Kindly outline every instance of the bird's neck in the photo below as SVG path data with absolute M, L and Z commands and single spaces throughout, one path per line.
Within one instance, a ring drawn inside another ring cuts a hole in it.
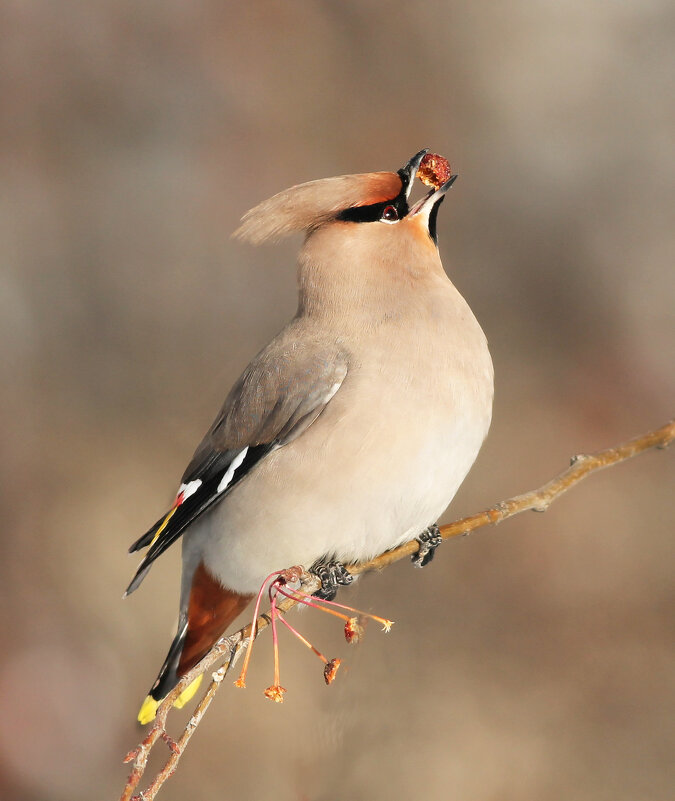
M 395 259 L 387 256 L 385 250 L 373 251 L 359 247 L 357 242 L 350 247 L 327 247 L 325 241 L 314 242 L 310 237 L 300 253 L 298 273 L 299 295 L 298 315 L 328 322 L 332 320 L 370 325 L 376 320 L 393 320 L 419 313 L 419 307 L 428 297 L 447 290 L 456 291 L 445 274 L 434 247 L 431 257 L 423 258 L 412 248 L 401 248 Z

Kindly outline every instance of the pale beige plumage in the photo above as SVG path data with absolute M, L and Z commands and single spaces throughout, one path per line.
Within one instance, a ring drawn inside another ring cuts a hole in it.
M 293 187 L 248 212 L 237 235 L 255 243 L 295 231 L 307 232 L 298 263 L 299 303 L 295 318 L 252 362 L 228 397 L 218 418 L 197 450 L 182 482 L 201 482 L 189 503 L 194 504 L 209 485 L 211 494 L 225 484 L 218 501 L 193 519 L 183 539 L 182 615 L 174 650 L 180 651 L 180 631 L 196 630 L 196 615 L 187 610 L 196 591 L 193 579 L 204 568 L 228 598 L 253 595 L 269 573 L 297 564 L 309 567 L 324 556 L 347 562 L 365 559 L 415 537 L 443 513 L 474 461 L 490 424 L 493 384 L 492 366 L 485 338 L 471 310 L 445 274 L 430 227 L 449 183 L 409 210 L 408 195 L 422 153 L 415 156 L 402 171 L 333 178 Z M 177 524 L 168 524 L 138 570 L 141 578 L 152 560 L 177 536 L 187 502 L 176 510 Z M 152 693 L 155 700 L 167 692 L 179 672 L 175 655 L 173 667 L 169 657 Z
M 381 172 L 353 175 L 347 175 L 313 181 L 297 185 L 283 191 L 264 201 L 245 214 L 238 229 L 232 236 L 255 245 L 268 241 L 274 241 L 294 232 L 312 230 L 329 221 L 345 209 L 358 207 L 368 203 L 382 202 L 396 195 L 401 189 L 401 180 L 396 173 Z

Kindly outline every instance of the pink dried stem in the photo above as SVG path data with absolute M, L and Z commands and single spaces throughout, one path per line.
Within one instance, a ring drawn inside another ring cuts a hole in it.
M 282 614 L 278 614 L 278 618 L 302 643 L 316 654 L 324 664 L 328 664 L 328 659 L 299 632 L 289 623 L 285 619 Z
M 273 583 L 269 589 L 269 595 L 271 607 L 271 622 L 274 657 L 274 688 L 280 688 L 280 675 L 279 652 L 277 626 L 276 623 L 278 615 L 276 604 L 276 593 L 272 592 L 274 585 Z M 277 578 L 277 582 L 281 580 Z
M 259 591 L 256 601 L 251 628 L 249 644 L 243 661 L 242 669 L 238 678 L 235 682 L 235 686 L 242 688 L 246 687 L 245 680 L 250 661 L 257 628 L 257 622 L 261 600 L 265 587 L 270 579 L 283 573 L 285 571 L 276 571 L 268 576 L 264 581 Z
M 346 621 L 350 620 L 350 616 L 338 612 L 320 605 L 325 604 L 347 610 L 355 614 L 370 618 L 382 624 L 385 630 L 389 631 L 394 622 L 370 613 L 361 611 L 349 606 L 333 601 L 309 595 L 301 590 L 297 589 L 290 589 L 292 595 L 278 588 L 287 598 L 293 598 L 299 602 L 327 613 L 332 614 Z

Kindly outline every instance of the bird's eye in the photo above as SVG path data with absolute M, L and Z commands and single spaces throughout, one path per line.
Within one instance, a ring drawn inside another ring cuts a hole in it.
M 391 205 L 387 205 L 383 210 L 381 220 L 387 222 L 396 222 L 399 218 L 398 212 L 395 206 Z

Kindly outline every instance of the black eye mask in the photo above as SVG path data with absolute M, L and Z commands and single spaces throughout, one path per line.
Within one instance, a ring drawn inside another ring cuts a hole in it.
M 338 220 L 353 222 L 372 222 L 382 220 L 385 209 L 390 206 L 395 207 L 399 220 L 408 214 L 409 209 L 404 189 L 401 192 L 396 198 L 371 205 L 354 207 L 342 211 L 337 217 Z
M 337 217 L 338 220 L 353 222 L 372 222 L 382 220 L 385 209 L 390 206 L 393 206 L 398 216 L 398 220 L 404 218 L 409 213 L 409 206 L 407 201 L 408 189 L 411 178 L 409 167 L 405 167 L 397 171 L 402 185 L 398 195 L 391 199 L 371 205 L 354 207 L 342 211 Z

